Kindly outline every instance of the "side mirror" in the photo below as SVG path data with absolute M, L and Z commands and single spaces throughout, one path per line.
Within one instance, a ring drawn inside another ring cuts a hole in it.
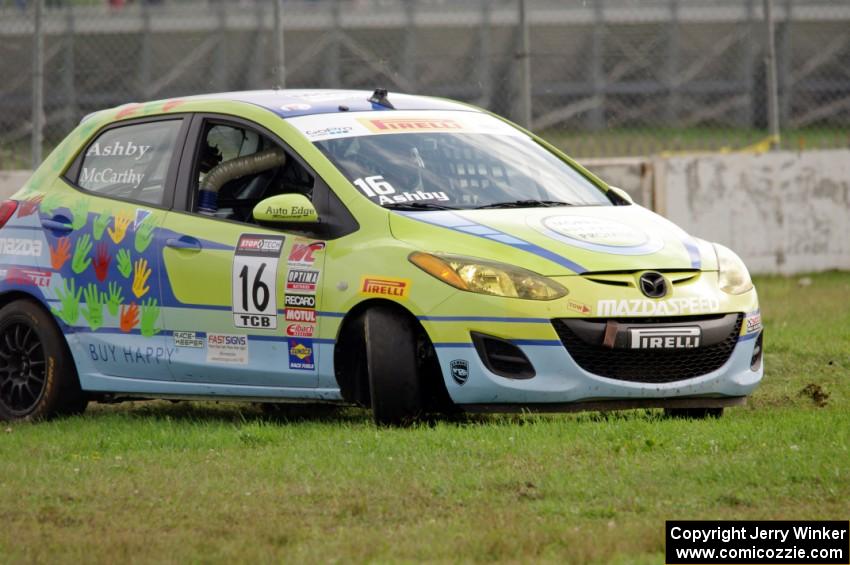
M 621 188 L 612 186 L 609 186 L 609 190 L 613 192 L 616 195 L 629 204 L 634 204 L 632 196 L 627 192 Z
M 253 214 L 254 219 L 262 223 L 297 223 L 314 224 L 318 222 L 318 215 L 316 209 L 305 195 L 297 194 L 281 194 L 263 200 L 254 207 Z

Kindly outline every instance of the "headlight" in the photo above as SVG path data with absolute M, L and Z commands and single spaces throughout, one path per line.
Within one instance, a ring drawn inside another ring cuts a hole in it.
M 510 265 L 461 256 L 415 252 L 408 257 L 412 263 L 426 272 L 448 284 L 461 290 L 489 295 L 536 300 L 552 300 L 560 298 L 568 294 L 568 290 L 559 284 L 533 272 Z
M 715 243 L 714 246 L 718 260 L 719 278 L 719 287 L 725 292 L 731 294 L 742 294 L 752 289 L 753 285 L 750 275 L 743 261 L 732 251 L 724 246 Z

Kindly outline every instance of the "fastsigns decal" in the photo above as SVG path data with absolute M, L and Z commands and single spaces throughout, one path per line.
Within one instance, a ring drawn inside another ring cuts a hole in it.
M 248 339 L 246 335 L 218 334 L 211 333 L 207 335 L 207 353 L 206 360 L 210 363 L 235 364 L 247 364 L 249 359 L 248 346 Z
M 365 295 L 405 299 L 409 294 L 411 283 L 410 279 L 399 279 L 395 278 L 366 276 L 361 279 L 360 292 Z
M 710 313 L 719 311 L 720 305 L 719 300 L 715 298 L 704 298 L 693 297 L 689 298 L 672 298 L 665 300 L 627 299 L 619 300 L 599 300 L 597 304 L 597 315 L 601 317 L 616 316 L 670 316 L 691 314 Z
M 279 259 L 285 237 L 260 234 L 242 234 L 239 239 L 234 257 L 232 276 L 232 307 L 235 327 L 274 330 L 277 326 L 276 283 Z
M 306 338 L 291 338 L 288 340 L 289 350 L 289 365 L 290 369 L 305 370 L 314 370 L 315 366 L 313 340 Z

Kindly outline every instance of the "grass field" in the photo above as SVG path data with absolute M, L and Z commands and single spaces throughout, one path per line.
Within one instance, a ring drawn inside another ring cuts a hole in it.
M 376 430 L 366 412 L 350 409 L 335 414 L 270 418 L 250 406 L 155 402 L 91 408 L 86 416 L 41 424 L 0 426 L 0 562 L 186 562 L 439 561 L 662 562 L 665 519 L 848 519 L 850 508 L 850 272 L 814 275 L 805 287 L 797 279 L 765 278 L 758 280 L 766 330 L 766 379 L 746 407 L 730 409 L 722 419 L 703 421 L 667 420 L 656 411 L 550 416 L 498 416 L 439 422 L 411 429 Z

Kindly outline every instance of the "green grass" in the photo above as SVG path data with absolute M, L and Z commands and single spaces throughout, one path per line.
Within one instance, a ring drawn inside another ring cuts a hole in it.
M 800 286 L 798 279 L 765 278 L 758 281 L 766 329 L 767 377 L 746 407 L 728 410 L 723 419 L 703 421 L 666 420 L 656 411 L 634 411 L 607 415 L 499 416 L 443 421 L 411 429 L 377 430 L 364 411 L 350 409 L 329 415 L 270 418 L 248 405 L 156 402 L 91 408 L 86 416 L 39 424 L 0 426 L 0 562 L 166 562 L 437 561 L 662 562 L 665 519 L 846 519 L 850 513 L 850 272 L 813 275 L 809 286 Z M 812 398 L 810 384 L 820 388 L 821 407 Z

